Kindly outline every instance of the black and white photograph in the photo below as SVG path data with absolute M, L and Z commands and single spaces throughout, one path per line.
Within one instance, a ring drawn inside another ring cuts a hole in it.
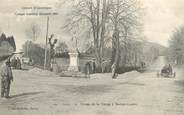
M 1 94 L 0 101 L 0 115 L 184 115 L 184 0 L 0 0 L 0 90 Z

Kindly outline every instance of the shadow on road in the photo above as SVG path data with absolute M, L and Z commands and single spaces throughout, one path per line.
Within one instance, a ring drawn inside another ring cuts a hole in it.
M 126 82 L 122 82 L 118 84 L 123 85 L 131 85 L 140 86 L 144 86 L 146 84 L 140 83 L 134 83 Z
M 91 94 L 99 94 L 107 92 L 113 89 L 111 86 L 107 85 L 87 85 L 89 86 L 84 86 L 72 87 L 68 87 L 67 86 L 66 91 L 72 92 L 70 93 L 76 93 L 85 95 L 84 94 L 90 95 Z
M 175 84 L 183 87 L 184 89 L 184 80 L 178 80 L 174 82 L 176 83 Z
M 177 88 L 177 92 L 182 93 L 183 95 L 184 91 L 184 80 L 178 80 L 174 82 L 177 86 L 180 86 Z
M 35 95 L 43 93 L 44 92 L 29 92 L 27 93 L 23 93 L 10 96 L 10 98 L 23 97 L 24 96 Z
M 12 68 L 12 70 L 17 71 L 28 71 L 30 69 L 26 68 L 16 69 L 17 68 Z

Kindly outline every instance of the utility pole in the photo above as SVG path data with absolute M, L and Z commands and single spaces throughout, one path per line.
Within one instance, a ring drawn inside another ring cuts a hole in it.
M 46 42 L 45 53 L 44 66 L 44 70 L 46 70 L 47 60 L 47 51 L 48 39 L 48 35 L 49 21 L 49 15 L 47 18 L 47 24 L 46 37 Z

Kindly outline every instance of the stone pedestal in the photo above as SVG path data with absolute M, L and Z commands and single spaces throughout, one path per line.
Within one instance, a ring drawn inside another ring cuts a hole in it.
M 69 52 L 70 61 L 69 68 L 68 66 L 68 71 L 74 72 L 78 72 L 79 71 L 78 66 L 78 52 L 71 52 L 70 54 Z

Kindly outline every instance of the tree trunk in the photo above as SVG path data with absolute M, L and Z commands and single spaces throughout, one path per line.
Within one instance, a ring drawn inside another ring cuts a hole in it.
M 119 33 L 118 24 L 118 20 L 119 6 L 120 8 L 119 3 L 121 1 L 118 0 L 117 3 L 117 10 L 114 22 L 114 27 L 113 40 L 115 41 L 114 44 L 115 42 L 115 47 L 116 49 L 114 61 L 112 71 L 113 69 L 112 74 L 112 78 L 116 78 L 117 76 L 117 69 L 119 68 L 120 56 L 120 47 L 119 36 L 120 38 Z
M 124 42 L 124 46 L 125 50 L 124 54 L 125 52 L 124 57 L 124 65 L 128 64 L 127 63 L 127 52 L 128 54 L 127 42 L 128 30 L 129 28 L 125 26 L 124 27 L 125 33 Z
M 120 54 L 120 48 L 119 35 L 119 31 L 116 29 L 114 33 L 113 38 L 115 40 L 116 46 L 115 59 L 113 65 L 115 67 L 111 68 L 115 70 L 112 71 L 112 78 L 116 78 L 117 76 L 117 69 L 119 68 Z

